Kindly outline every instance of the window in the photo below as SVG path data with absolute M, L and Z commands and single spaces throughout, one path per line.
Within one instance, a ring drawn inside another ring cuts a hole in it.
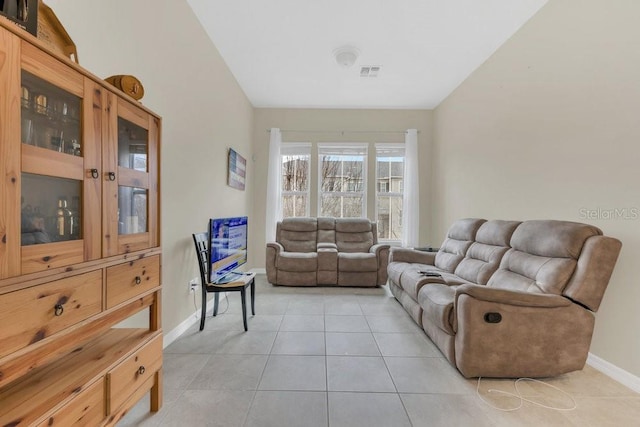
M 310 156 L 311 144 L 307 143 L 283 143 L 281 147 L 282 183 L 282 200 L 283 218 L 292 217 L 299 217 L 310 216 L 310 199 L 309 195 L 310 187 L 309 179 L 310 173 Z
M 367 179 L 368 151 L 369 143 L 317 143 L 317 183 L 311 179 L 311 143 L 283 143 L 281 147 L 282 187 L 282 208 L 283 218 L 308 216 L 349 217 L 367 217 L 367 194 L 371 196 L 375 194 L 375 202 L 370 205 L 375 207 L 375 214 L 371 217 L 377 222 L 378 240 L 396 242 L 401 241 L 403 225 L 402 221 L 404 184 L 405 152 L 404 143 L 375 143 L 375 179 Z M 317 200 L 317 209 L 311 210 L 310 199 Z M 314 178 L 316 165 L 314 157 Z
M 318 205 L 319 216 L 344 217 L 366 217 L 366 191 L 367 187 L 366 176 L 367 152 L 368 144 L 318 144 L 318 186 L 319 190 Z
M 376 218 L 378 230 L 378 238 L 381 240 L 401 240 L 402 230 L 403 188 L 404 164 L 404 144 L 376 144 Z

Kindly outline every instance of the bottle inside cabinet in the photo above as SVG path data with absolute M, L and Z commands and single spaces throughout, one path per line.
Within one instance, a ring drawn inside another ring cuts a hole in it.
M 80 156 L 82 152 L 81 147 L 81 120 L 82 104 L 80 98 L 63 90 L 23 70 L 21 76 L 22 80 L 21 93 L 21 139 L 22 143 L 75 156 Z
M 23 246 L 61 241 L 76 240 L 82 238 L 81 227 L 82 222 L 81 213 L 81 181 L 26 173 L 22 173 L 21 241 Z

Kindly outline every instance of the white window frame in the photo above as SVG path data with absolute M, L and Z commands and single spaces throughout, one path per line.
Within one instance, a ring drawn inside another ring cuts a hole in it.
M 378 206 L 379 197 L 384 196 L 391 196 L 404 198 L 404 184 L 400 192 L 380 192 L 378 186 L 378 171 L 377 166 L 379 157 L 403 157 L 403 171 L 406 159 L 405 156 L 405 143 L 375 143 L 375 162 L 376 168 L 375 175 L 375 218 L 376 224 L 379 224 L 379 217 Z M 379 239 L 380 242 L 396 244 L 400 244 L 401 238 L 396 239 Z M 399 221 L 403 221 L 401 217 Z
M 310 208 L 311 186 L 312 185 L 311 180 L 311 149 L 312 145 L 311 143 L 291 142 L 283 142 L 281 145 L 280 160 L 280 170 L 282 170 L 283 162 L 286 156 L 308 156 L 307 169 L 307 175 L 308 179 L 306 191 L 289 191 L 281 190 L 280 198 L 284 201 L 285 196 L 306 196 L 306 208 L 307 216 L 311 216 Z M 284 203 L 282 203 L 282 210 L 281 214 L 284 218 Z
M 320 216 L 322 211 L 322 197 L 324 193 L 322 190 L 322 166 L 324 156 L 328 156 L 335 155 L 342 156 L 346 155 L 363 156 L 363 180 L 362 191 L 325 192 L 335 196 L 362 196 L 362 213 L 360 217 L 367 218 L 367 196 L 369 185 L 367 175 L 368 157 L 369 143 L 317 143 L 318 178 L 317 187 L 317 208 L 318 216 Z

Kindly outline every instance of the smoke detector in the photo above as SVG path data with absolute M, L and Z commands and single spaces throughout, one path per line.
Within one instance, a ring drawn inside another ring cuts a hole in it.
M 339 65 L 343 68 L 348 68 L 352 67 L 355 63 L 360 54 L 359 50 L 357 48 L 350 46 L 344 46 L 333 51 L 333 55 L 338 65 Z

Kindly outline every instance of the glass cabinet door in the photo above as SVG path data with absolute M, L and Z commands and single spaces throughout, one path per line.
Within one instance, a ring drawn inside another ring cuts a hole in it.
M 60 163 L 68 163 L 68 169 L 77 169 L 71 174 L 52 165 L 42 174 L 23 172 L 21 192 L 21 246 L 82 239 L 82 211 L 80 203 L 82 196 L 82 180 L 81 157 L 82 137 L 80 115 L 82 111 L 82 99 L 24 70 L 21 74 L 21 144 L 30 146 L 23 150 L 25 157 L 48 160 L 51 153 L 43 151 L 48 150 L 65 155 L 56 157 Z M 42 150 L 31 150 L 31 147 L 38 147 Z
M 75 156 L 81 156 L 82 137 L 81 132 L 82 99 L 78 96 L 68 92 L 28 72 L 23 70 L 21 74 L 21 143 Z
M 127 169 L 131 171 L 137 171 L 148 175 L 147 163 L 148 165 L 149 131 L 121 117 L 118 117 L 118 169 Z M 148 232 L 148 189 L 126 185 L 118 185 L 118 235 L 124 235 Z
M 106 215 L 109 219 L 105 225 L 105 242 L 103 252 L 114 255 L 157 246 L 157 212 L 158 200 L 157 179 L 157 144 L 159 124 L 156 119 L 142 109 L 137 107 L 122 99 L 118 98 L 112 100 L 116 107 L 117 114 L 110 118 L 116 130 L 115 135 L 111 135 L 109 144 L 114 147 L 105 150 L 104 169 L 109 178 L 108 189 L 105 194 L 110 205 L 105 207 Z M 117 206 L 112 202 L 117 199 Z
M 99 127 L 102 111 L 100 89 L 79 73 L 73 72 L 65 65 L 23 42 L 20 77 L 20 143 L 21 151 L 20 196 L 20 220 L 21 274 L 46 270 L 100 257 L 100 230 L 99 226 L 100 210 L 100 168 L 99 153 L 101 134 Z

